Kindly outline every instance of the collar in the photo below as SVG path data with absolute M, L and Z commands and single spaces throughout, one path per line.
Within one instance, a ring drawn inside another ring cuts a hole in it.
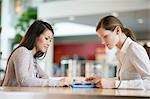
M 126 53 L 128 48 L 129 48 L 129 45 L 133 42 L 129 36 L 125 41 L 125 42 L 120 50 L 122 52 Z

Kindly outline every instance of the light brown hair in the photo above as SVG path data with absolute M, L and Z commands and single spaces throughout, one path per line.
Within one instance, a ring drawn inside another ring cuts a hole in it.
M 103 28 L 107 30 L 113 31 L 117 25 L 118 26 L 119 26 L 124 34 L 128 37 L 129 37 L 134 41 L 136 41 L 136 38 L 133 32 L 133 31 L 128 28 L 125 28 L 122 23 L 119 19 L 113 16 L 109 15 L 110 16 L 107 16 L 101 19 L 96 28 L 96 32 L 99 28 Z

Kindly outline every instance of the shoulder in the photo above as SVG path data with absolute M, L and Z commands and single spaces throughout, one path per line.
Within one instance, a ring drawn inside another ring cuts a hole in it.
M 147 53 L 143 46 L 139 44 L 136 42 L 132 42 L 129 47 L 128 51 L 130 55 L 135 56 L 142 57 L 143 55 L 147 55 Z
M 29 56 L 31 54 L 30 50 L 29 50 L 25 47 L 20 47 L 16 49 L 13 54 L 15 55 L 13 56 L 19 56 L 17 55 L 22 56 Z
M 31 51 L 29 50 L 25 47 L 20 47 L 18 48 L 17 48 L 15 52 L 24 52 L 29 53 Z
M 136 42 L 132 42 L 129 47 L 129 50 L 132 52 L 134 52 L 139 51 L 137 52 L 145 51 L 144 47 Z

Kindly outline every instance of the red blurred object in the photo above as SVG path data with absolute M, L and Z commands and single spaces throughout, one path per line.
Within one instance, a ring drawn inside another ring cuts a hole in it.
M 79 43 L 77 44 L 58 44 L 54 45 L 54 63 L 58 63 L 59 64 L 61 60 L 62 57 L 67 56 L 73 56 L 75 55 L 82 56 L 89 60 L 95 60 L 95 56 L 96 52 L 95 54 L 96 48 L 100 47 L 99 48 L 101 47 L 103 49 L 105 46 L 103 44 L 97 43 Z

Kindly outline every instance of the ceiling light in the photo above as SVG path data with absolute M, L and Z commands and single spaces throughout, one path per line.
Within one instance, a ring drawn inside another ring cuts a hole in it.
M 70 16 L 69 19 L 70 21 L 74 21 L 75 19 L 75 17 L 74 16 Z
M 143 24 L 144 22 L 145 21 L 141 18 L 137 19 L 137 20 L 139 24 Z
M 112 12 L 111 16 L 112 15 L 116 17 L 118 17 L 120 15 L 116 12 Z

